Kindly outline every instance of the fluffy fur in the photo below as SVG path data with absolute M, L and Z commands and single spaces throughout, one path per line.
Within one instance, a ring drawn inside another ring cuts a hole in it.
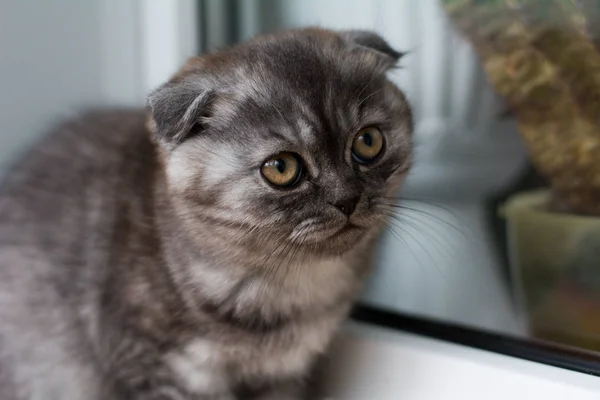
M 191 59 L 176 76 L 149 96 L 148 110 L 112 110 L 92 112 L 62 125 L 20 162 L 6 180 L 0 194 L 0 398 L 4 400 L 232 399 L 297 400 L 307 397 L 304 380 L 345 316 L 368 268 L 367 258 L 372 242 L 385 219 L 384 200 L 396 194 L 410 165 L 412 121 L 409 107 L 402 93 L 385 77 L 401 55 L 374 33 L 305 29 L 260 37 L 232 48 Z M 281 151 L 296 152 L 305 162 L 306 176 L 296 187 L 286 190 L 272 188 L 259 173 L 266 158 Z M 350 144 L 360 128 L 376 125 L 385 135 L 385 153 L 371 166 L 358 165 L 350 155 Z M 333 205 L 347 198 L 358 198 L 356 209 L 349 217 Z

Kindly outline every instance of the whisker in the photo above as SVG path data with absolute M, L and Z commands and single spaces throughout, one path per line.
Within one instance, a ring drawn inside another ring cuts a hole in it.
M 382 91 L 382 89 L 378 89 L 373 92 L 360 101 L 357 106 L 357 107 L 361 108 L 359 107 L 367 100 L 371 97 L 378 93 Z
M 386 203 L 379 200 L 377 203 L 383 205 L 387 207 L 391 207 L 397 209 L 405 210 L 417 213 L 426 216 L 439 222 L 443 224 L 457 232 L 466 237 L 466 233 L 459 227 L 453 224 L 447 220 L 439 216 L 425 210 L 420 209 L 408 206 L 404 204 L 392 203 Z M 451 214 L 457 219 L 460 219 L 452 213 Z M 399 200 L 396 197 L 395 200 Z M 444 209 L 441 206 L 440 209 Z M 381 199 L 386 199 L 385 197 Z
M 394 218 L 398 223 L 402 223 L 406 224 L 419 234 L 424 235 L 426 232 L 419 229 L 419 226 L 412 222 L 398 218 L 398 219 Z M 450 257 L 453 257 L 453 255 L 447 251 L 437 239 L 431 235 L 428 235 L 436 244 L 439 249 L 440 249 Z M 426 251 L 430 259 L 436 268 L 444 278 L 447 278 L 440 267 L 438 263 L 434 261 L 433 257 L 429 251 Z M 425 246 L 419 241 L 417 243 L 425 252 Z
M 312 294 L 311 281 L 309 278 L 309 270 L 308 268 L 304 268 L 305 277 L 306 281 L 306 288 L 308 296 L 309 306 L 310 309 L 314 308 L 313 307 L 313 301 Z M 306 252 L 310 251 L 310 253 L 314 254 L 317 247 L 316 244 L 311 244 L 309 250 Z
M 271 258 L 277 254 L 284 252 L 289 244 L 289 242 L 280 240 L 269 253 L 263 262 L 263 271 L 261 271 L 261 275 L 263 276 L 259 285 L 258 292 L 259 294 L 269 286 L 278 267 L 278 262 L 279 260 L 277 256 L 270 262 Z
M 436 201 L 419 198 L 415 198 L 402 196 L 398 196 L 386 197 L 384 196 L 380 199 L 390 200 L 394 201 L 394 204 L 398 204 L 398 202 L 408 202 L 419 203 L 424 205 L 429 206 L 447 213 L 457 220 L 460 220 L 460 218 L 451 207 L 448 207 Z
M 270 104 L 275 110 L 279 115 L 283 121 L 289 125 L 291 125 L 291 124 L 288 118 L 286 118 L 279 108 L 271 101 L 267 101 L 267 104 Z
M 358 93 L 357 95 L 356 92 L 352 95 L 352 100 L 348 103 L 350 104 L 354 103 L 371 84 L 375 80 L 377 76 L 375 75 L 373 75 L 370 80 L 366 83 Z
M 396 229 L 400 229 L 403 233 L 404 231 L 403 227 L 392 225 L 391 226 L 388 220 L 386 227 L 391 234 L 397 239 L 403 243 L 405 247 L 409 250 L 414 260 L 416 260 L 422 270 L 427 271 L 420 257 L 418 257 L 414 250 L 404 238 L 401 234 L 396 231 Z
M 293 265 L 294 260 L 297 254 L 301 247 L 296 245 L 292 245 L 290 249 L 282 261 L 279 268 L 280 271 L 282 265 L 286 265 L 283 269 L 283 273 L 281 274 L 277 273 L 275 276 L 280 278 L 276 282 L 277 291 L 276 298 L 281 294 L 281 290 L 289 275 L 290 270 Z
M 395 227 L 401 229 L 407 235 L 412 239 L 428 257 L 431 263 L 445 280 L 447 280 L 447 276 L 443 273 L 439 266 L 435 261 L 431 253 L 427 249 L 409 230 L 403 229 L 402 224 L 406 224 L 408 222 L 400 220 L 396 218 L 397 216 L 393 214 L 384 212 L 384 214 L 390 218 L 389 223 Z M 417 231 L 419 230 L 413 225 L 410 226 Z M 419 260 L 419 257 L 415 257 L 415 259 Z
M 450 257 L 454 258 L 457 255 L 451 251 L 453 246 L 447 241 L 443 244 L 441 240 L 446 238 L 442 235 L 438 233 L 434 226 L 430 224 L 427 220 L 417 217 L 408 213 L 395 213 L 395 211 L 391 217 L 397 220 L 408 224 L 420 233 L 426 236 L 437 244 L 439 248 L 445 252 Z

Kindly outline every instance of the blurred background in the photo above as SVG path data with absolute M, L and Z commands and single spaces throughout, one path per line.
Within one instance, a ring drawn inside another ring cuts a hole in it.
M 448 3 L 473 3 L 468 1 L 408 0 L 115 0 L 59 1 L 10 0 L 0 2 L 0 172 L 54 122 L 85 107 L 109 105 L 143 106 L 146 94 L 169 77 L 188 57 L 201 52 L 210 51 L 261 33 L 315 24 L 336 29 L 368 29 L 380 33 L 394 48 L 408 53 L 391 77 L 407 94 L 416 114 L 416 165 L 401 195 L 404 207 L 381 238 L 374 274 L 363 295 L 364 303 L 410 315 L 523 337 L 533 337 L 531 309 L 520 263 L 502 212 L 504 204 L 515 193 L 547 185 L 530 163 L 516 118 L 505 98 L 497 94 L 476 46 L 454 26 Z

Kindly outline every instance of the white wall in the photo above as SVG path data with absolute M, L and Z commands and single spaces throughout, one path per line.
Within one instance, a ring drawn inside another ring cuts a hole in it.
M 184 61 L 196 52 L 196 19 L 195 0 L 96 0 L 68 1 L 2 0 L 0 4 L 0 141 L 0 172 L 39 136 L 51 127 L 54 122 L 79 110 L 100 105 L 143 105 L 148 92 L 168 78 Z
M 90 1 L 24 1 L 15 0 L 0 2 L 0 93 L 0 168 L 12 159 L 42 131 L 47 127 L 48 122 L 80 106 L 101 102 L 103 100 L 100 37 L 99 3 Z

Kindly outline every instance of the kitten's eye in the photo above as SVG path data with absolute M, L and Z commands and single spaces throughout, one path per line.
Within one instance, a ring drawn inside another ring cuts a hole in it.
M 261 172 L 264 178 L 270 183 L 276 186 L 283 187 L 290 187 L 298 183 L 302 175 L 302 163 L 298 155 L 288 152 L 284 152 L 274 156 L 265 162 L 261 168 Z
M 369 127 L 361 130 L 355 137 L 352 144 L 352 155 L 355 161 L 362 164 L 367 164 L 375 160 L 382 152 L 384 144 L 384 140 L 382 132 L 377 127 Z

